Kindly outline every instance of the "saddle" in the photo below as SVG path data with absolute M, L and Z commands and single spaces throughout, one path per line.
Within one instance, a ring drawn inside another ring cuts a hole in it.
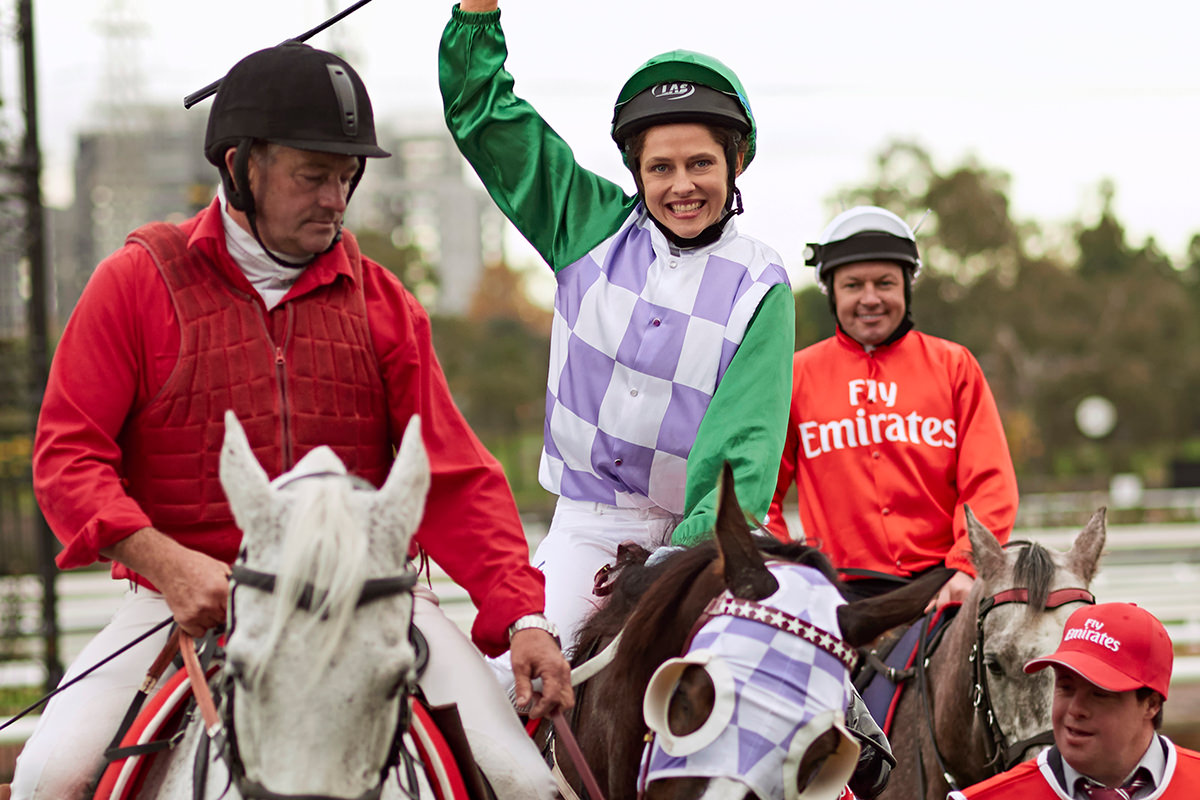
M 926 616 L 914 623 L 897 637 L 890 638 L 878 646 L 862 654 L 862 665 L 854 680 L 854 684 L 869 712 L 886 734 L 890 736 L 893 717 L 905 686 L 914 675 L 917 658 L 922 649 L 922 634 L 924 633 L 924 652 L 926 659 L 935 651 L 947 626 L 961 607 L 957 604 L 950 604 Z
M 178 653 L 179 633 L 173 633 L 165 648 L 149 671 L 105 754 L 106 764 L 96 781 L 92 800 L 130 800 L 138 796 L 156 754 L 177 745 L 182 739 L 197 701 L 189 675 Z M 427 766 L 434 762 L 454 768 L 443 767 L 444 782 L 453 786 L 454 796 L 478 800 L 495 800 L 495 796 L 475 761 L 455 705 L 433 706 L 414 695 L 411 723 L 418 755 Z M 210 632 L 199 649 L 202 669 L 210 681 L 224 661 L 223 641 Z M 415 626 L 410 629 L 410 638 L 416 651 L 416 669 L 419 676 L 428 662 L 428 643 Z M 172 662 L 179 668 L 155 691 L 159 679 Z
M 183 635 L 176 629 L 172 634 L 167 645 L 151 667 L 105 754 L 106 764 L 96 782 L 93 800 L 128 800 L 138 795 L 156 753 L 176 745 L 183 736 L 186 720 L 195 702 L 192 686 L 178 649 L 179 636 Z M 211 679 L 219 669 L 223 658 L 223 641 L 210 632 L 200 647 L 201 665 L 207 679 Z M 162 686 L 154 691 L 159 679 L 172 662 L 179 668 Z

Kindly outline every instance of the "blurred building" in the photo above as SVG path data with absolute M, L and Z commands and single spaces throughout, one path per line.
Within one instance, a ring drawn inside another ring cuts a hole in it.
M 504 261 L 503 239 L 507 221 L 474 176 L 439 120 L 398 133 L 380 130 L 380 145 L 393 154 L 391 158 L 371 160 L 347 214 L 350 229 L 371 229 L 390 234 L 396 244 L 415 243 L 438 276 L 436 296 L 419 298 L 433 313 L 460 316 L 467 313 L 486 265 Z
M 64 322 L 96 264 L 123 245 L 127 235 L 141 225 L 155 220 L 182 221 L 209 203 L 215 191 L 218 175 L 202 154 L 206 118 L 204 112 L 186 112 L 173 108 L 140 108 L 136 122 L 128 120 L 109 128 L 92 130 L 79 134 L 74 167 L 74 202 L 70 208 L 52 218 L 52 246 L 58 323 Z
M 63 324 L 97 262 L 122 246 L 129 232 L 153 220 L 182 221 L 207 205 L 216 189 L 218 175 L 202 154 L 207 113 L 170 108 L 140 109 L 135 125 L 127 118 L 111 129 L 95 129 L 79 135 L 74 172 L 74 205 L 51 216 L 51 249 L 55 278 L 57 324 Z M 435 314 L 462 315 L 468 310 L 485 265 L 503 260 L 503 235 L 507 222 L 479 185 L 468 185 L 463 159 L 446 133 L 385 133 L 381 129 L 381 143 L 394 157 L 372 160 L 349 208 L 347 223 L 351 230 L 370 229 L 390 235 L 396 244 L 414 243 L 438 275 L 436 294 L 420 298 Z

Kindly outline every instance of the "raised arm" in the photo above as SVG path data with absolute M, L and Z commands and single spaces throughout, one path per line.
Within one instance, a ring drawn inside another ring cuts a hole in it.
M 637 203 L 618 186 L 578 166 L 570 148 L 530 105 L 513 93 L 514 79 L 505 69 L 507 50 L 496 3 L 491 0 L 474 0 L 455 9 L 442 37 L 439 55 L 439 79 L 446 123 L 461 152 L 474 168 L 497 205 L 556 271 L 576 261 L 615 231 Z

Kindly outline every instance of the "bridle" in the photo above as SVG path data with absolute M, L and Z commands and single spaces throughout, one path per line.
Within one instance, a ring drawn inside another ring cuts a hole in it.
M 377 784 L 353 799 L 314 794 L 292 795 L 274 792 L 247 777 L 236 739 L 233 723 L 238 676 L 223 672 L 221 694 L 223 701 L 215 719 L 209 719 L 210 713 L 205 713 L 206 736 L 202 736 L 196 751 L 193 772 L 193 796 L 197 800 L 203 796 L 207 773 L 210 740 L 216 742 L 232 783 L 246 800 L 379 800 L 388 772 L 403 763 L 407 774 L 407 786 L 416 786 L 415 767 L 403 744 L 403 735 L 409 726 L 410 716 L 409 704 L 402 699 L 393 737 Z M 357 599 L 356 609 L 377 600 L 411 592 L 418 580 L 417 570 L 406 570 L 400 574 L 366 580 Z M 239 562 L 231 567 L 230 612 L 229 636 L 233 634 L 236 624 L 234 600 L 237 588 L 244 586 L 270 594 L 274 592 L 277 580 L 277 574 L 252 569 Z M 321 594 L 311 583 L 305 583 L 296 605 L 307 612 L 320 603 Z M 193 679 L 193 688 L 200 692 L 197 681 Z
M 977 635 L 969 659 L 974 668 L 974 695 L 973 704 L 977 714 L 982 715 L 986 724 L 988 760 L 986 764 L 995 774 L 1015 766 L 1028 748 L 1038 745 L 1050 745 L 1054 742 L 1052 730 L 1045 730 L 1025 739 L 1011 743 L 1000 725 L 993 708 L 983 656 L 985 619 L 990 612 L 1000 606 L 1012 603 L 1029 604 L 1028 590 L 1023 588 L 1012 588 L 981 600 L 977 620 Z M 1071 602 L 1095 603 L 1094 594 L 1083 588 L 1065 588 L 1049 592 L 1045 605 L 1046 610 L 1056 609 Z
M 987 615 L 997 607 L 1014 603 L 1029 604 L 1029 591 L 1025 588 L 1011 588 L 981 599 L 977 613 L 976 635 L 969 658 L 973 668 L 973 704 L 976 715 L 982 716 L 985 723 L 987 759 L 986 765 L 993 776 L 1014 766 L 1026 750 L 1032 746 L 1053 744 L 1053 731 L 1047 730 L 1011 744 L 999 723 L 992 704 L 984 662 L 984 626 Z M 915 665 L 919 691 L 924 705 L 924 715 L 934 756 L 944 779 L 954 792 L 962 788 L 949 770 L 938 744 L 934 727 L 926 676 L 928 661 L 926 641 L 930 617 L 926 616 L 919 642 L 917 660 Z M 1049 611 L 1071 602 L 1096 603 L 1093 594 L 1084 588 L 1064 588 L 1048 593 L 1044 608 Z M 923 765 L 918 757 L 918 776 L 920 780 L 920 796 L 927 796 Z M 1009 546 L 1028 543 L 1010 541 Z

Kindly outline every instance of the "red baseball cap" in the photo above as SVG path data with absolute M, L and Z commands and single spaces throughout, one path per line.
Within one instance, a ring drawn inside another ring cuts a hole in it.
M 1031 660 L 1024 667 L 1025 673 L 1032 673 L 1054 664 L 1069 668 L 1090 682 L 1107 691 L 1122 692 L 1148 687 L 1166 698 L 1173 665 L 1173 645 L 1162 623 L 1146 610 L 1129 603 L 1106 603 L 1081 607 L 1069 617 L 1058 649 L 1052 654 Z

